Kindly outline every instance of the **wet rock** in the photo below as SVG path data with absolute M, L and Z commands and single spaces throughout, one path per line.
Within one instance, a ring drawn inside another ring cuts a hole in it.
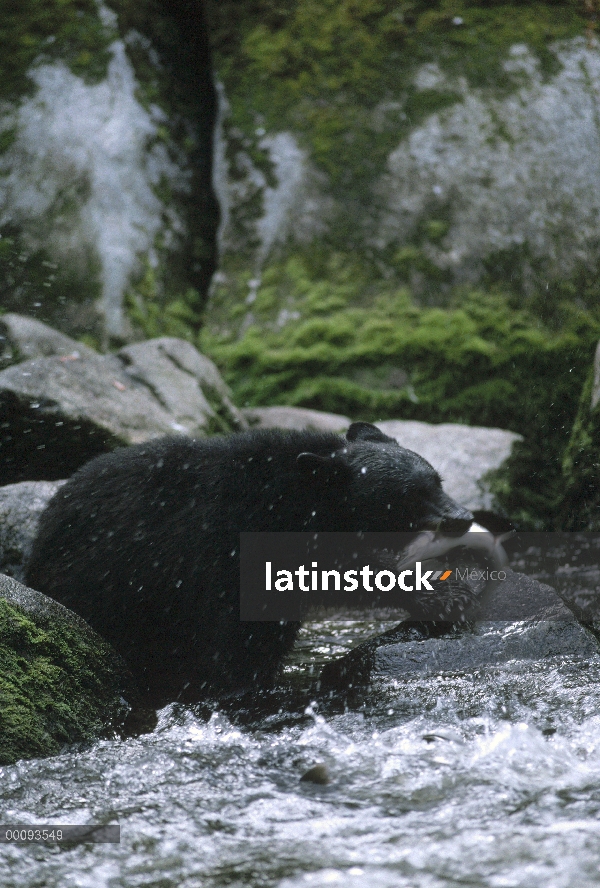
M 595 635 L 578 622 L 553 588 L 507 568 L 505 581 L 491 585 L 470 615 L 472 621 L 463 626 L 445 622 L 407 622 L 359 646 L 343 657 L 326 665 L 321 676 L 321 690 L 345 690 L 366 686 L 379 678 L 395 678 L 449 672 L 467 672 L 512 661 L 534 661 L 554 656 L 575 654 L 582 657 L 589 657 L 599 653 L 600 649 Z
M 49 501 L 63 481 L 50 482 L 46 481 L 28 481 L 0 488 L 0 572 L 21 581 L 24 574 L 24 565 L 30 553 L 32 543 L 37 530 L 39 517 Z
M 320 785 L 327 785 L 330 781 L 329 771 L 324 763 L 318 763 L 303 774 L 299 781 Z
M 4 575 L 0 575 L 0 766 L 22 759 L 56 754 L 67 744 L 89 740 L 123 727 L 129 712 L 138 705 L 138 695 L 132 679 L 123 662 L 106 642 L 93 632 L 83 620 L 60 604 Z
M 187 341 L 171 337 L 164 337 L 128 346 L 119 351 L 118 356 L 125 365 L 126 371 L 131 378 L 145 386 L 153 393 L 161 405 L 173 416 L 177 423 L 195 432 L 224 431 L 248 428 L 247 420 L 231 401 L 231 393 L 212 361 L 200 353 Z
M 431 743 L 440 740 L 462 744 L 465 742 L 458 732 L 446 728 L 440 727 L 423 735 L 423 739 L 427 742 Z
M 312 430 L 339 433 L 344 433 L 351 424 L 351 420 L 344 416 L 310 409 L 282 406 L 272 406 L 259 408 L 248 408 L 242 411 L 250 426 L 262 428 L 275 428 L 295 430 Z
M 2 455 L 0 470 L 0 485 L 23 480 L 55 480 L 69 475 L 80 465 L 92 457 L 120 445 L 134 443 L 171 433 L 192 431 L 182 426 L 159 404 L 150 391 L 128 375 L 119 359 L 113 356 L 83 355 L 77 358 L 68 356 L 39 358 L 10 367 L 0 373 L 0 444 Z
M 27 480 L 54 480 L 66 477 L 86 461 L 117 446 L 142 442 L 168 434 L 200 435 L 246 427 L 246 421 L 232 403 L 229 390 L 212 362 L 186 341 L 170 338 L 152 340 L 125 348 L 117 355 L 101 355 L 36 321 L 13 314 L 9 319 L 6 341 L 13 344 L 11 354 L 20 354 L 21 348 L 46 355 L 21 362 L 0 371 L 0 485 Z
M 485 479 L 487 473 L 500 467 L 510 455 L 513 444 L 521 439 L 521 435 L 501 429 L 469 426 L 451 423 L 433 424 L 414 421 L 389 420 L 376 424 L 384 433 L 394 438 L 403 446 L 420 454 L 434 466 L 443 478 L 445 489 L 451 497 L 472 511 L 493 509 L 493 500 Z
M 576 654 L 583 657 L 588 657 L 598 653 L 599 648 L 596 639 L 576 621 L 553 622 L 542 620 L 524 624 L 519 622 L 503 624 L 496 622 L 478 624 L 472 631 L 454 639 L 442 638 L 426 642 L 412 642 L 380 646 L 375 653 L 371 676 L 399 678 L 412 674 L 430 674 L 448 672 L 464 672 L 514 661 L 530 660 L 534 661 L 553 656 Z
M 470 615 L 470 619 L 486 621 L 559 621 L 574 622 L 574 615 L 553 587 L 506 567 L 504 572 L 507 576 L 504 581 L 489 583 Z
M 62 356 L 70 356 L 93 355 L 94 351 L 84 344 L 33 318 L 13 313 L 6 313 L 0 317 L 0 366 L 13 364 L 33 358 L 55 355 Z

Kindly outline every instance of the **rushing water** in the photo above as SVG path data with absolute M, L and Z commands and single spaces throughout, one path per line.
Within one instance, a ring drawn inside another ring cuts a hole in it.
M 346 624 L 334 628 L 316 624 L 305 628 L 295 659 L 287 668 L 287 704 L 240 717 L 231 712 L 197 713 L 172 706 L 162 711 L 155 731 L 135 739 L 104 741 L 48 759 L 29 761 L 0 769 L 1 822 L 59 823 L 120 822 L 121 844 L 0 846 L 1 883 L 4 888 L 138 886 L 157 888 L 231 886 L 408 886 L 541 886 L 551 888 L 600 884 L 600 658 L 585 661 L 572 657 L 486 669 L 470 674 L 387 682 L 347 709 L 338 703 L 309 706 L 311 669 L 363 635 L 382 627 Z M 331 780 L 326 786 L 303 782 L 299 778 L 315 763 L 325 763 Z

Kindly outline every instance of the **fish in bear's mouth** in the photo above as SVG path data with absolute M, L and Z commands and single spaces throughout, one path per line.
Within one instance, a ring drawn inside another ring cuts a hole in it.
M 429 591 L 425 585 L 412 600 L 410 606 L 410 619 L 414 620 L 453 623 L 463 623 L 476 617 L 486 593 L 496 584 L 495 579 L 509 561 L 503 544 L 514 532 L 495 534 L 474 522 L 465 533 L 450 533 L 442 531 L 423 530 L 399 553 L 385 552 L 387 564 L 397 572 L 414 568 L 416 562 L 422 562 L 422 569 L 434 569 L 432 580 L 438 578 L 446 581 L 434 583 L 434 588 Z M 473 581 L 474 574 L 479 577 L 479 581 Z M 457 569 L 451 571 L 447 568 L 451 565 Z M 483 566 L 485 570 L 473 570 Z
M 508 558 L 502 543 L 512 535 L 513 531 L 496 535 L 475 522 L 473 522 L 467 531 L 461 535 L 446 533 L 442 531 L 427 530 L 421 531 L 409 545 L 402 552 L 396 568 L 400 570 L 416 562 L 437 558 L 447 554 L 453 549 L 461 547 L 481 553 L 496 569 L 500 569 L 508 564 Z

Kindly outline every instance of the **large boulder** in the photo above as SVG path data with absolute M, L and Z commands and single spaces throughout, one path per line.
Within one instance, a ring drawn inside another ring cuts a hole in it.
M 413 421 L 388 420 L 377 424 L 382 431 L 394 438 L 403 446 L 418 453 L 430 462 L 442 477 L 445 489 L 452 498 L 471 510 L 493 510 L 494 502 L 486 477 L 492 471 L 500 468 L 510 456 L 514 443 L 521 440 L 521 435 L 501 429 L 468 426 L 451 423 L 432 424 Z
M 93 354 L 93 350 L 86 345 L 31 317 L 9 312 L 0 316 L 0 366 L 14 364 L 33 358 L 54 355 L 65 358 L 69 356 L 76 357 Z
M 254 4 L 207 1 L 217 73 L 222 84 L 216 158 L 216 184 L 223 211 L 220 240 L 225 259 L 218 286 L 227 289 L 243 267 L 250 313 L 261 274 L 282 255 L 302 254 L 310 244 L 320 263 L 324 252 L 340 250 L 362 258 L 382 280 L 407 281 L 416 292 L 435 302 L 454 284 L 499 281 L 528 296 L 587 274 L 590 281 L 597 266 L 598 162 L 600 138 L 595 121 L 595 95 L 600 83 L 600 59 L 596 42 L 590 38 L 594 12 L 562 3 L 467 4 L 457 16 L 447 9 L 420 2 L 403 11 L 389 4 L 329 4 L 315 19 L 309 0 L 267 13 Z M 294 315 L 285 292 L 277 309 Z
M 165 434 L 187 431 L 160 404 L 148 389 L 130 377 L 116 356 L 88 355 L 39 358 L 10 367 L 0 372 L 0 413 L 2 432 L 0 442 L 3 454 L 0 470 L 0 483 L 4 484 L 27 479 L 63 479 L 89 458 L 120 445 L 135 443 Z
M 167 434 L 203 435 L 247 427 L 246 421 L 231 402 L 229 391 L 213 363 L 186 341 L 170 338 L 152 340 L 125 348 L 116 355 L 101 355 L 59 334 L 38 322 L 31 324 L 13 315 L 5 325 L 5 340 L 17 357 L 24 353 L 39 355 L 0 371 L 0 485 L 27 480 L 54 480 L 66 477 L 90 458 L 117 446 L 141 442 Z
M 60 604 L 4 575 L 0 575 L 0 765 L 10 764 L 19 759 L 57 754 L 66 744 L 89 740 L 115 731 L 123 726 L 128 715 L 140 701 L 128 669 L 108 644 L 89 628 L 83 620 Z
M 128 375 L 151 391 L 159 402 L 175 419 L 182 429 L 188 429 L 191 433 L 224 432 L 246 428 L 247 422 L 243 415 L 232 403 L 230 391 L 212 361 L 200 353 L 187 341 L 171 337 L 162 337 L 126 347 L 118 351 L 118 357 L 125 366 Z
M 262 428 L 275 428 L 291 430 L 311 430 L 344 434 L 352 422 L 348 417 L 304 408 L 284 406 L 270 406 L 268 407 L 247 408 L 243 410 L 243 414 L 251 427 Z
M 585 658 L 600 654 L 600 646 L 595 633 L 580 623 L 553 588 L 521 573 L 506 568 L 506 580 L 491 584 L 462 626 L 445 622 L 406 622 L 360 645 L 341 658 L 326 665 L 321 676 L 321 686 L 324 691 L 364 687 L 381 679 L 401 679 L 430 674 L 457 673 L 473 673 L 482 668 L 495 667 L 510 661 L 533 662 L 551 657 L 576 656 Z

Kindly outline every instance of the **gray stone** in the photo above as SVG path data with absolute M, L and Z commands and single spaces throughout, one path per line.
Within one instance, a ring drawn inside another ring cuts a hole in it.
M 148 16 L 141 12 L 133 29 L 103 2 L 80 8 L 77 22 L 62 30 L 50 16 L 40 33 L 36 14 L 24 9 L 18 23 L 24 39 L 43 44 L 44 27 L 53 28 L 51 55 L 33 53 L 29 69 L 11 83 L 0 108 L 0 131 L 7 142 L 0 157 L 0 226 L 10 225 L 14 246 L 16 274 L 7 275 L 9 305 L 24 308 L 32 303 L 31 288 L 22 285 L 18 273 L 30 263 L 36 271 L 38 305 L 63 326 L 123 340 L 132 333 L 122 302 L 127 291 L 145 315 L 144 287 L 137 286 L 147 272 L 155 292 L 167 303 L 194 289 L 200 308 L 213 266 L 212 255 L 217 218 L 210 181 L 214 94 L 203 17 L 192 14 L 184 23 L 168 6 Z M 79 58 L 77 71 L 72 70 L 72 51 L 84 33 L 86 52 Z M 140 98 L 152 89 L 152 102 Z M 9 55 L 8 65 L 22 65 Z M 187 89 L 187 77 L 195 86 Z
M 41 513 L 56 491 L 65 482 L 29 481 L 0 487 L 0 572 L 21 581 L 24 574 L 24 565 L 29 555 Z
M 122 726 L 132 707 L 138 706 L 139 696 L 127 667 L 110 646 L 79 617 L 55 601 L 5 576 L 0 574 L 0 745 L 0 765 L 9 764 L 19 759 L 55 754 L 66 744 L 89 740 Z
M 590 657 L 599 653 L 599 647 L 596 638 L 576 621 L 557 621 L 538 620 L 529 622 L 495 622 L 478 624 L 473 630 L 459 638 L 440 638 L 386 645 L 377 648 L 370 676 L 399 678 L 413 673 L 428 674 L 447 672 L 464 672 L 515 661 L 534 661 L 556 656 L 571 655 Z
M 505 568 L 506 579 L 488 584 L 477 604 L 467 615 L 467 622 L 461 626 L 440 622 L 406 622 L 360 645 L 338 660 L 324 666 L 321 678 L 322 687 L 343 690 L 352 687 L 365 687 L 378 678 L 402 678 L 408 675 L 465 672 L 513 661 L 535 661 L 554 656 L 571 655 L 589 657 L 600 653 L 598 641 L 594 634 L 579 623 L 553 588 L 530 577 Z
M 194 346 L 184 340 L 170 337 L 164 337 L 124 347 L 117 355 L 124 364 L 128 375 L 137 382 L 145 386 L 152 392 L 156 399 L 173 417 L 179 425 L 186 428 L 193 434 L 247 428 L 248 424 L 241 412 L 233 405 L 230 392 L 212 361 L 198 352 Z
M 599 52 L 582 37 L 551 46 L 561 64 L 555 76 L 546 79 L 533 52 L 524 44 L 513 45 L 503 65 L 509 75 L 520 79 L 520 88 L 502 98 L 468 86 L 462 77 L 448 77 L 435 65 L 427 65 L 416 76 L 417 89 L 455 90 L 462 100 L 426 118 L 389 156 L 387 170 L 374 190 L 383 207 L 373 241 L 379 246 L 407 243 L 429 208 L 447 206 L 451 222 L 440 244 L 428 243 L 426 250 L 429 260 L 453 274 L 455 280 L 477 280 L 483 272 L 486 256 L 514 250 L 513 267 L 516 274 L 527 275 L 527 259 L 517 255 L 524 247 L 531 260 L 543 260 L 546 279 L 567 276 L 581 262 L 593 266 L 600 203 L 596 185 L 600 172 L 595 104 L 600 75 Z
M 507 567 L 504 569 L 506 580 L 488 583 L 471 618 L 488 622 L 541 621 L 574 621 L 574 615 L 553 587 L 538 581 L 522 573 L 517 573 Z
M 247 408 L 242 411 L 251 427 L 266 428 L 276 428 L 294 430 L 313 430 L 327 432 L 344 433 L 351 423 L 350 419 L 344 416 L 310 409 L 282 406 L 272 406 L 259 408 Z
M 600 61 L 597 48 L 583 35 L 547 45 L 547 53 L 557 61 L 554 72 L 545 71 L 535 50 L 524 42 L 507 47 L 498 75 L 513 86 L 503 89 L 475 85 L 469 75 L 471 51 L 465 43 L 462 63 L 450 70 L 443 60 L 447 50 L 452 54 L 452 28 L 446 35 L 451 45 L 440 44 L 440 65 L 434 59 L 409 71 L 397 84 L 386 83 L 385 96 L 375 107 L 358 104 L 355 120 L 362 128 L 370 118 L 371 142 L 382 152 L 392 142 L 383 171 L 370 159 L 373 171 L 361 189 L 349 188 L 347 197 L 318 169 L 319 161 L 303 133 L 291 128 L 266 131 L 247 124 L 221 90 L 221 126 L 217 129 L 216 184 L 223 211 L 220 238 L 225 270 L 250 251 L 248 270 L 258 279 L 270 259 L 331 235 L 346 242 L 350 251 L 379 257 L 391 275 L 398 270 L 413 288 L 435 301 L 446 285 L 481 282 L 497 264 L 499 276 L 524 293 L 597 266 L 600 157 L 596 106 L 600 80 Z M 456 98 L 444 107 L 411 121 L 409 102 L 437 95 Z M 332 140 L 348 140 L 358 135 L 349 121 Z M 245 95 L 244 106 L 259 110 L 262 93 Z M 239 104 L 236 81 L 225 69 L 226 87 Z M 347 218 L 360 219 L 360 225 L 347 226 Z M 301 89 L 299 103 L 311 102 Z M 263 173 L 267 164 L 273 170 L 270 178 Z M 289 307 L 284 296 L 279 308 Z M 255 162 L 262 152 L 263 164 Z
M 171 433 L 190 433 L 190 429 L 182 426 L 160 405 L 148 389 L 134 380 L 126 373 L 120 360 L 113 356 L 82 354 L 78 359 L 72 356 L 39 358 L 10 367 L 0 372 L 0 411 L 2 459 L 0 483 L 42 479 L 53 480 L 67 476 L 87 459 L 120 445 L 136 443 Z
M 20 330 L 30 348 L 53 350 L 59 353 L 22 362 L 0 371 L 0 484 L 29 480 L 53 480 L 65 477 L 90 458 L 120 445 L 135 444 L 168 434 L 204 435 L 216 431 L 224 432 L 247 427 L 247 422 L 231 401 L 229 390 L 212 362 L 186 341 L 170 338 L 152 340 L 125 348 L 117 355 L 100 355 L 36 321 L 12 315 L 9 329 Z M 27 330 L 35 334 L 26 339 Z
M 441 475 L 446 493 L 468 509 L 487 510 L 493 508 L 493 500 L 484 478 L 488 472 L 499 467 L 509 456 L 514 442 L 522 438 L 518 434 L 500 429 L 477 427 L 448 423 L 436 425 L 414 421 L 389 420 L 376 424 L 384 433 L 394 438 L 403 446 L 418 453 L 430 462 Z
M 6 313 L 0 317 L 0 365 L 14 364 L 29 359 L 53 355 L 64 356 L 94 355 L 94 351 L 84 344 L 33 318 L 14 313 Z

